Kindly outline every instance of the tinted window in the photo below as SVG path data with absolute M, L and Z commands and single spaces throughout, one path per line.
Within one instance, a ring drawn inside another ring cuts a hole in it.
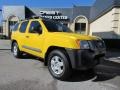
M 32 33 L 40 33 L 41 34 L 42 33 L 42 29 L 40 23 L 37 21 L 32 21 L 30 27 L 29 32 Z
M 78 32 L 85 32 L 86 28 L 86 23 L 75 23 L 75 31 Z
M 12 31 L 16 31 L 18 29 L 19 23 L 15 24 L 15 25 Z
M 49 32 L 72 32 L 68 27 L 58 22 L 47 20 L 43 20 L 44 23 Z
M 27 24 L 28 26 L 28 21 L 26 21 L 22 23 L 20 28 L 20 32 L 24 33 L 26 30 Z

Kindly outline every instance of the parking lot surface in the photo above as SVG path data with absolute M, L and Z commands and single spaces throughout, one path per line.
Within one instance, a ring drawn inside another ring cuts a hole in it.
M 7 50 L 11 49 L 11 43 L 10 45 L 11 41 L 9 40 L 0 40 L 0 50 Z
M 44 66 L 42 60 L 39 60 L 41 59 L 29 55 L 25 55 L 22 59 L 18 59 L 14 58 L 10 51 L 11 50 L 0 50 L 0 90 L 120 90 L 120 76 L 119 78 L 120 72 L 120 67 L 119 58 L 117 58 L 118 62 L 114 62 L 107 60 L 102 60 L 100 65 L 98 65 L 95 69 L 95 71 L 91 70 L 85 71 L 74 71 L 73 74 L 70 79 L 66 81 L 62 81 L 54 79 L 50 74 L 46 66 Z

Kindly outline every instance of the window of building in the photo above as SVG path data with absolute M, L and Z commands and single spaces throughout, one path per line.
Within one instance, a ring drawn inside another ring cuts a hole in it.
M 15 25 L 17 22 L 18 21 L 9 21 L 9 28 L 10 32 L 14 30 L 13 29 Z
M 39 22 L 37 21 L 32 21 L 30 26 L 29 31 L 31 33 L 40 33 L 41 35 L 42 31 L 42 28 Z
M 78 32 L 85 32 L 86 30 L 86 23 L 75 23 L 75 31 Z
M 20 32 L 23 33 L 25 32 L 28 24 L 28 21 L 26 21 L 22 23 L 20 27 Z

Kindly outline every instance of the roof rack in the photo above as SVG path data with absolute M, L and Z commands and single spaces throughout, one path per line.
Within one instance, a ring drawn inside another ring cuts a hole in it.
M 35 16 L 32 16 L 28 18 L 20 20 L 21 21 L 23 21 L 31 19 L 38 19 L 49 20 L 56 21 L 58 20 L 54 20 L 49 18 L 41 17 L 43 16 L 39 16 L 33 15 Z
M 34 14 L 34 16 L 27 18 L 30 19 L 38 19 L 42 17 L 38 16 L 35 16 Z
M 32 16 L 28 18 L 26 18 L 26 20 L 33 19 L 42 19 L 49 20 L 53 20 L 51 19 L 40 16 L 33 15 L 35 16 Z
M 19 21 L 23 21 L 31 19 L 38 19 L 42 17 L 39 16 L 34 16 L 27 18 L 26 18 Z

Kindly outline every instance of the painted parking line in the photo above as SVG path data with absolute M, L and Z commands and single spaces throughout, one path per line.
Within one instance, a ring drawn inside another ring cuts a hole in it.
M 120 57 L 112 57 L 114 58 L 109 58 L 108 60 L 113 62 L 120 63 Z

